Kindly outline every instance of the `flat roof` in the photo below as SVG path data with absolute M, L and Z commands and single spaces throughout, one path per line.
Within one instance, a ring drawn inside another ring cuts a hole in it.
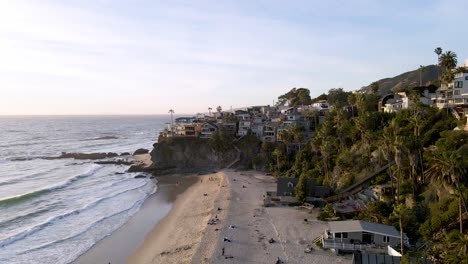
M 346 221 L 335 221 L 329 222 L 329 231 L 334 233 L 339 232 L 366 232 L 383 235 L 391 237 L 399 238 L 400 234 L 395 227 L 387 225 L 356 220 L 350 220 Z

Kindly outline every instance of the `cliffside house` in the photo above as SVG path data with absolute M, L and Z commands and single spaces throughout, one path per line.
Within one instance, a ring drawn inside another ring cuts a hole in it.
M 263 132 L 262 139 L 261 137 L 262 142 L 275 142 L 276 140 L 276 123 L 272 122 L 265 122 L 263 128 Z
M 413 103 L 409 96 L 408 92 L 402 92 L 394 94 L 389 94 L 383 97 L 379 102 L 379 111 L 387 112 L 391 113 L 394 112 L 398 112 L 404 109 L 408 109 Z M 431 106 L 435 105 L 436 99 L 435 100 L 437 87 L 433 85 L 425 86 L 415 87 L 411 89 L 419 94 L 419 101 L 423 104 Z
M 223 122 L 221 123 L 217 123 L 218 127 L 222 127 L 223 128 L 225 133 L 230 135 L 235 136 L 237 132 L 237 123 L 235 122 Z
M 396 247 L 400 242 L 400 232 L 396 228 L 392 226 L 364 221 L 352 220 L 345 221 L 332 221 L 328 223 L 328 228 L 322 238 L 323 247 L 331 249 L 351 251 L 358 250 L 364 251 L 371 248 L 385 248 L 388 246 Z M 408 238 L 404 233 L 404 244 L 409 246 Z
M 175 119 L 174 135 L 177 136 L 194 137 L 198 137 L 200 133 L 202 128 L 200 123 L 197 123 L 197 118 L 193 117 L 180 117 Z
M 329 103 L 325 100 L 320 100 L 310 105 L 312 106 L 319 110 L 328 110 L 330 107 Z
M 243 136 L 247 135 L 250 130 L 251 132 L 251 127 L 252 123 L 249 115 L 249 119 L 239 119 L 239 125 L 237 135 L 239 136 Z
M 204 122 L 202 125 L 202 129 L 200 134 L 200 138 L 204 138 L 207 139 L 211 138 L 213 134 L 217 132 L 219 128 L 218 127 L 215 123 L 211 122 Z

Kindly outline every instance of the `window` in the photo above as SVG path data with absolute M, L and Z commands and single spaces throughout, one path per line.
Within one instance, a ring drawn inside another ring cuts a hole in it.
M 348 233 L 344 232 L 342 233 L 335 233 L 335 238 L 348 238 Z
M 454 90 L 454 95 L 460 95 L 460 90 Z
M 454 88 L 463 88 L 463 82 L 461 81 L 458 81 L 454 82 Z
M 390 242 L 390 238 L 387 236 L 383 236 L 383 242 L 385 243 L 389 243 Z

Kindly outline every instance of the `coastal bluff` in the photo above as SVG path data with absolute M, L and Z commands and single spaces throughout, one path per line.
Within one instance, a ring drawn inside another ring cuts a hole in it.
M 265 166 L 255 166 L 252 161 L 257 157 L 261 156 L 261 143 L 257 142 L 252 143 L 247 140 L 242 140 L 237 142 L 232 146 L 221 151 L 217 151 L 213 148 L 208 140 L 191 137 L 172 137 L 168 138 L 160 138 L 160 141 L 153 145 L 153 149 L 150 153 L 152 164 L 151 169 L 162 173 L 185 172 L 201 172 L 230 167 L 232 168 L 249 169 L 253 167 L 262 168 Z

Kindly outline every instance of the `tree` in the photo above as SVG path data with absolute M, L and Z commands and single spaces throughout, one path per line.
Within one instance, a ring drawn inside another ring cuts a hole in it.
M 210 107 L 208 107 L 209 112 L 209 116 L 211 116 L 211 114 L 212 108 Z
M 457 54 L 454 52 L 450 51 L 446 51 L 446 52 L 441 54 L 439 58 L 439 65 L 442 67 L 443 71 L 442 78 L 442 82 L 447 84 L 453 81 L 453 73 L 450 71 L 455 68 L 457 64 Z
M 401 254 L 404 255 L 404 242 L 403 223 L 403 218 L 407 211 L 404 204 L 397 204 L 394 208 L 393 214 L 392 212 L 393 217 L 397 218 L 399 222 L 400 234 L 400 246 Z
M 419 84 L 419 86 L 422 86 L 422 76 L 424 72 L 425 68 L 425 66 L 421 65 L 420 65 L 419 69 L 418 69 L 420 81 Z
M 455 68 L 457 64 L 457 54 L 454 52 L 450 51 L 446 51 L 446 52 L 441 54 L 439 58 L 439 62 L 440 66 L 444 68 L 444 70 L 449 70 Z
M 278 101 L 277 105 L 285 105 L 287 102 L 289 106 L 309 105 L 311 102 L 310 91 L 306 88 L 294 88 L 285 94 L 278 97 Z
M 284 153 L 283 149 L 278 146 L 277 146 L 272 153 L 273 157 L 277 158 L 276 159 L 277 170 L 279 173 L 280 169 L 280 162 L 283 157 L 284 159 Z
M 170 109 L 169 112 L 171 115 L 171 136 L 174 136 L 173 123 L 173 118 L 174 110 L 172 109 Z
M 373 95 L 374 94 L 376 94 L 377 93 L 379 89 L 379 85 L 378 82 L 374 82 L 370 84 Z
M 455 188 L 458 190 L 459 208 L 459 217 L 460 233 L 464 233 L 463 232 L 462 202 L 466 212 L 466 207 L 463 196 L 461 191 L 460 184 L 461 178 L 465 176 L 466 171 L 463 158 L 458 151 L 446 151 L 444 152 L 434 151 L 430 157 L 430 166 L 425 172 L 425 174 L 430 183 L 438 183 L 446 186 L 451 189 Z
M 295 188 L 295 195 L 297 200 L 300 204 L 304 204 L 306 201 L 308 193 L 308 179 L 305 173 L 302 173 L 299 179 L 298 183 Z
M 468 255 L 468 234 L 464 234 L 455 231 L 448 234 L 445 238 L 444 245 L 444 249 L 442 255 L 442 259 L 444 263 L 455 263 L 468 264 L 468 258 L 465 257 Z
M 216 109 L 218 113 L 221 113 L 222 109 L 221 105 L 220 107 L 219 105 Z
M 350 93 L 351 92 L 346 92 L 342 89 L 344 88 L 333 88 L 328 91 L 328 103 L 337 107 L 338 108 L 346 105 L 347 103 L 348 96 Z
M 434 51 L 437 55 L 438 59 L 437 62 L 438 60 L 438 68 L 437 66 L 438 78 L 440 82 L 440 66 L 439 68 L 440 55 L 441 55 L 443 50 L 442 49 L 441 47 L 437 47 Z

